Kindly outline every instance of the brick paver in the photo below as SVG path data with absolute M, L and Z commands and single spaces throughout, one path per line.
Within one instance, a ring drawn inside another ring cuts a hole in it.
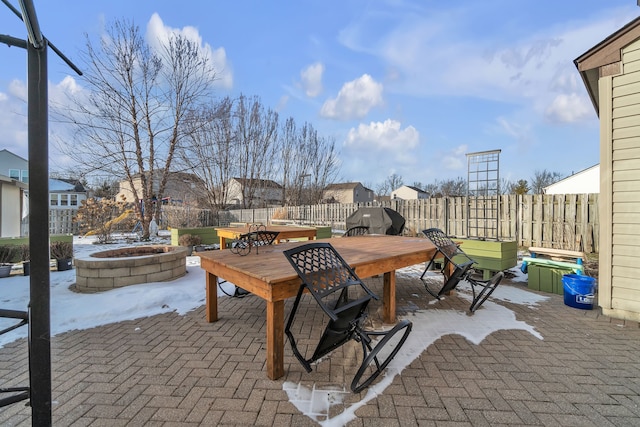
M 285 352 L 285 377 L 274 382 L 265 378 L 265 304 L 254 296 L 239 299 L 219 298 L 219 322 L 206 323 L 203 307 L 183 316 L 171 313 L 63 334 L 52 339 L 54 424 L 63 426 L 140 425 L 176 426 L 219 425 L 318 425 L 295 407 L 282 387 L 285 381 L 311 386 L 338 385 L 348 389 L 354 364 L 350 360 L 352 349 L 339 350 L 334 357 L 328 356 L 310 373 L 306 373 L 293 356 L 288 343 Z M 432 344 L 402 372 L 384 392 L 356 410 L 357 419 L 348 425 L 467 425 L 474 426 L 517 425 L 549 425 L 612 426 L 640 425 L 640 326 L 636 323 L 603 317 L 598 309 L 586 311 L 565 306 L 561 295 L 543 294 L 550 299 L 532 307 L 505 302 L 498 302 L 516 313 L 516 319 L 530 324 L 544 337 L 543 341 L 522 330 L 495 331 L 477 346 L 459 335 L 445 335 Z M 465 311 L 469 303 L 455 295 L 437 303 L 424 292 L 420 280 L 398 277 L 398 313 L 407 317 L 416 310 L 451 309 Z M 17 341 L 0 349 L 0 376 L 3 385 L 18 385 L 27 382 L 26 340 Z M 309 297 L 300 311 L 306 317 L 300 327 L 313 330 L 300 338 L 300 346 L 315 344 L 322 329 L 319 314 Z M 18 426 L 31 424 L 30 409 L 20 403 L 0 409 L 0 425 Z M 366 392 L 356 395 L 347 392 L 344 406 L 358 401 Z M 381 293 L 380 278 L 369 281 L 374 291 Z M 339 405 L 330 409 L 332 416 L 342 411 Z M 370 311 L 375 318 L 376 306 Z

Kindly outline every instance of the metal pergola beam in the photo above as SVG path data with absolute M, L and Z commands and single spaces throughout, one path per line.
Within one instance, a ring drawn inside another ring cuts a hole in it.
M 5 35 L 0 35 L 0 42 L 26 49 L 28 58 L 28 147 L 29 173 L 29 241 L 31 262 L 29 316 L 29 383 L 30 403 L 32 410 L 32 426 L 52 426 L 52 403 L 50 327 L 49 209 L 48 126 L 48 91 L 47 46 L 51 47 L 73 70 L 82 75 L 79 69 L 45 38 L 41 32 L 32 0 L 19 0 L 22 14 L 6 0 L 0 0 L 24 22 L 30 40 L 26 41 Z

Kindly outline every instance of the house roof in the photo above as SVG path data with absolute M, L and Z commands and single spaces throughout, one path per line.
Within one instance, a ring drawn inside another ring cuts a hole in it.
M 84 188 L 80 184 L 81 190 L 78 190 L 76 185 L 65 180 L 59 179 L 55 179 L 51 178 L 49 181 L 49 192 L 85 192 Z
M 599 115 L 599 94 L 598 81 L 600 77 L 616 74 L 620 74 L 621 50 L 639 38 L 640 38 L 640 16 L 627 24 L 584 53 L 574 60 L 574 62 L 581 76 L 596 111 Z
M 402 185 L 402 186 L 394 190 L 394 192 L 397 191 L 402 188 L 408 188 L 418 193 L 422 193 L 427 194 L 425 191 L 417 187 L 413 186 L 406 185 Z
M 411 186 L 405 186 L 419 193 L 425 193 L 425 194 L 427 193 L 423 190 L 417 187 Z
M 372 191 L 372 190 L 366 187 L 359 182 L 347 182 L 345 183 L 338 183 L 330 184 L 325 187 L 325 191 L 330 190 L 351 190 L 356 188 L 356 187 L 360 186 L 367 191 Z
M 28 189 L 28 184 L 22 182 L 11 178 L 7 176 L 3 175 L 0 174 L 0 181 L 15 185 L 16 186 L 23 189 Z
M 235 177 L 237 178 L 232 178 L 235 180 L 243 186 L 252 181 L 255 183 L 258 183 L 258 186 L 264 188 L 269 188 L 282 189 L 283 187 L 275 181 L 266 179 L 255 179 L 251 180 L 246 178 L 241 178 Z

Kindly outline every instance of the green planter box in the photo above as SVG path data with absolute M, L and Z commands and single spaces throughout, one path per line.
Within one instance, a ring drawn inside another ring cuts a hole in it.
M 534 290 L 563 295 L 563 289 L 562 276 L 566 274 L 570 274 L 574 273 L 572 269 L 543 265 L 531 264 L 527 266 L 528 278 L 528 288 Z
M 454 242 L 460 243 L 460 248 L 477 263 L 474 268 L 483 271 L 483 279 L 488 279 L 497 272 L 507 270 L 517 265 L 517 241 L 485 241 L 473 239 L 464 239 L 452 238 Z
M 330 226 L 316 226 L 316 239 L 320 239 L 331 238 L 332 236 L 332 230 Z
M 185 234 L 197 235 L 201 237 L 201 243 L 205 245 L 219 244 L 219 239 L 216 232 L 215 228 L 211 227 L 202 227 L 198 228 L 175 228 L 171 229 L 171 243 L 174 247 L 179 245 L 178 241 L 180 237 Z

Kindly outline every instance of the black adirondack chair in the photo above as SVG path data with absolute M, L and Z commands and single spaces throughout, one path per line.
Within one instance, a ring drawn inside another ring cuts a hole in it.
M 4 407 L 24 400 L 30 399 L 30 387 L 26 386 L 22 387 L 0 387 L 0 396 L 5 396 L 0 398 L 0 407 Z M 0 318 L 16 319 L 18 322 L 0 331 L 0 336 L 22 326 L 29 326 L 29 311 L 23 311 L 0 309 Z M 31 346 L 30 330 L 28 334 L 29 358 L 30 360 Z M 29 362 L 29 370 L 31 376 L 31 362 Z
M 504 272 L 498 272 L 488 280 L 482 280 L 482 273 L 477 273 L 473 270 L 473 266 L 476 262 L 470 257 L 439 228 L 432 228 L 421 231 L 435 245 L 437 250 L 426 266 L 420 278 L 423 282 L 428 293 L 439 299 L 445 294 L 455 289 L 460 281 L 466 281 L 471 284 L 473 299 L 469 309 L 472 313 L 484 303 L 500 283 L 504 276 Z M 440 270 L 445 278 L 443 285 L 435 291 L 431 289 L 432 283 L 424 278 L 426 274 L 438 259 L 442 259 L 442 266 Z M 481 289 L 477 293 L 476 288 Z
M 378 298 L 362 281 L 332 246 L 325 242 L 315 242 L 284 251 L 285 255 L 302 281 L 295 301 L 285 327 L 285 332 L 291 344 L 293 353 L 308 372 L 312 371 L 311 364 L 353 339 L 361 343 L 363 351 L 363 360 L 351 383 L 351 389 L 354 393 L 362 390 L 370 385 L 388 365 L 398 352 L 406 340 L 412 328 L 412 323 L 406 320 L 401 321 L 388 331 L 367 331 L 362 328 L 367 315 L 367 307 L 370 301 Z M 312 355 L 303 355 L 298 348 L 291 327 L 296 317 L 300 301 L 306 288 L 322 310 L 329 318 L 322 336 Z M 352 300 L 349 295 L 358 295 Z

